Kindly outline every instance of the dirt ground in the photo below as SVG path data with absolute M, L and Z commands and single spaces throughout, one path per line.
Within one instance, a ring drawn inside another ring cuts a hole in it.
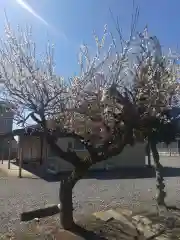
M 6 234 L 0 237 L 0 240 L 45 240 L 43 239 L 50 240 L 61 240 L 59 239 L 68 240 L 119 240 L 123 240 L 119 226 L 119 221 L 113 220 L 106 222 L 98 219 L 91 215 L 88 217 L 84 218 L 77 223 L 78 225 L 74 233 L 66 232 L 68 231 L 63 231 L 60 227 L 59 223 L 51 217 L 44 219 L 38 220 L 40 221 L 34 220 L 27 223 L 22 223 L 18 229 L 14 232 Z M 164 216 L 159 217 L 156 212 L 148 212 L 138 213 L 149 218 L 154 224 L 158 223 L 159 224 L 166 224 L 166 231 L 161 234 L 161 236 L 155 237 L 150 239 L 176 240 L 180 239 L 180 211 L 175 210 L 170 212 L 176 219 L 173 224 L 168 226 L 166 217 Z

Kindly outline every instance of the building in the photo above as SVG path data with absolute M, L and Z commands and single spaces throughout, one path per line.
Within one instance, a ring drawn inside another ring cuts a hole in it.
M 19 148 L 22 149 L 22 157 L 24 162 L 33 162 L 41 163 L 49 173 L 55 174 L 61 172 L 69 171 L 73 170 L 73 166 L 69 163 L 64 160 L 53 154 L 49 146 L 44 139 L 39 137 L 29 136 L 19 136 Z M 133 147 L 127 146 L 121 154 L 113 157 L 105 161 L 103 161 L 91 167 L 97 169 L 106 169 L 124 167 L 140 167 L 145 166 L 145 143 L 138 143 Z M 87 156 L 88 152 L 81 143 L 72 138 L 61 138 L 58 142 L 59 146 L 66 151 L 69 147 L 76 151 L 77 154 L 81 157 Z
M 0 101 L 0 134 L 4 134 L 12 131 L 13 123 L 13 119 L 14 115 L 13 112 L 9 110 L 8 104 L 4 103 L 6 102 Z
M 13 121 L 14 115 L 12 111 L 10 111 L 9 104 L 3 101 L 0 101 L 0 135 L 3 135 L 9 132 L 12 132 L 13 125 Z M 11 145 L 12 140 L 14 141 L 14 138 L 11 137 L 3 140 L 0 145 L 0 152 L 1 156 L 5 159 L 7 159 L 12 152 L 11 149 L 12 148 Z M 14 144 L 14 142 L 12 143 Z
M 57 156 L 53 154 L 50 148 L 44 139 L 38 137 L 30 136 L 19 136 L 19 146 L 22 150 L 22 157 L 25 162 L 41 162 L 47 171 L 51 173 L 56 173 L 61 172 L 73 170 L 73 166 L 69 163 L 61 159 Z M 129 146 L 125 147 L 124 151 L 119 155 L 111 158 L 105 161 L 103 161 L 91 167 L 97 169 L 119 168 L 124 167 L 142 167 L 146 165 L 145 154 L 146 156 L 145 149 L 145 143 L 138 143 L 133 147 Z M 87 155 L 88 153 L 82 144 L 75 140 L 70 138 L 63 138 L 58 141 L 59 147 L 60 145 L 63 150 L 67 150 L 67 148 L 71 148 L 76 151 L 78 155 L 83 157 Z M 161 153 L 165 147 L 160 143 L 158 147 Z M 173 113 L 173 116 L 179 114 L 179 110 Z M 178 150 L 177 143 L 173 143 L 176 147 Z

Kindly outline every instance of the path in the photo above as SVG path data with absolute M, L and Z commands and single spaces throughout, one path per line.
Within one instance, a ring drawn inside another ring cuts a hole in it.
M 84 179 L 78 182 L 74 190 L 74 199 L 75 216 L 77 217 L 81 214 L 85 214 L 111 207 L 123 206 L 137 209 L 139 207 L 147 209 L 156 202 L 154 201 L 155 191 L 155 180 L 151 178 L 147 179 L 115 179 L 111 180 L 93 179 Z M 0 176 L 0 233 L 6 232 L 13 228 L 19 224 L 19 216 L 22 211 L 30 210 L 35 208 L 44 207 L 45 204 L 54 204 L 58 203 L 58 194 L 59 182 L 47 182 L 41 179 L 31 179 L 25 178 L 19 179 L 16 177 L 10 177 Z M 180 190 L 180 177 L 166 178 L 168 195 L 167 200 L 170 204 L 178 203 Z M 169 160 L 165 159 L 161 160 L 166 164 L 177 166 L 179 166 L 180 159 L 176 158 L 169 158 Z
M 4 171 L 2 172 L 6 173 L 6 175 L 10 176 L 15 177 L 19 176 L 19 166 L 18 166 L 14 164 L 10 164 L 10 169 L 8 169 L 8 160 L 4 160 L 3 163 L 4 164 L 0 163 L 0 167 L 1 171 Z M 22 177 L 31 178 L 37 178 L 37 176 L 36 176 L 30 172 L 25 170 L 25 169 L 22 168 L 21 173 Z

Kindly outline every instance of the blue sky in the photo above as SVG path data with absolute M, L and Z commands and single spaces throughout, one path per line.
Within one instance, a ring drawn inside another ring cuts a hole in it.
M 114 25 L 108 9 L 110 8 L 115 16 L 119 16 L 120 24 L 123 29 L 124 35 L 127 36 L 129 29 L 131 19 L 132 7 L 132 0 L 37 0 L 28 0 L 20 1 L 28 4 L 33 9 L 35 13 L 43 19 L 43 21 L 32 14 L 18 4 L 18 0 L 0 0 L 0 36 L 3 32 L 3 26 L 4 18 L 3 9 L 5 8 L 9 19 L 15 28 L 17 24 L 22 25 L 26 23 L 32 25 L 34 36 L 40 51 L 42 51 L 48 38 L 55 44 L 56 50 L 56 62 L 57 66 L 56 71 L 60 74 L 68 76 L 78 72 L 77 57 L 78 49 L 81 43 L 85 42 L 93 48 L 94 46 L 94 41 L 92 35 L 92 31 L 94 30 L 101 35 L 103 31 L 104 24 L 108 24 L 109 29 L 115 31 Z M 179 15 L 180 5 L 180 0 L 136 0 L 135 2 L 140 8 L 140 13 L 138 29 L 142 29 L 144 25 L 148 24 L 150 32 L 158 37 L 164 47 L 175 47 L 180 41 Z
M 92 34 L 93 30 L 95 30 L 97 34 L 102 35 L 104 25 L 108 23 L 108 29 L 115 33 L 114 25 L 109 10 L 110 7 L 115 17 L 119 15 L 120 24 L 123 30 L 124 36 L 127 36 L 130 27 L 132 8 L 132 0 L 37 0 L 0 0 L 0 35 L 3 35 L 3 26 L 4 18 L 3 9 L 6 9 L 7 15 L 14 28 L 18 24 L 22 26 L 26 23 L 32 25 L 34 37 L 39 51 L 42 51 L 48 39 L 55 44 L 55 58 L 57 67 L 56 68 L 57 73 L 65 76 L 66 77 L 78 73 L 77 56 L 79 46 L 84 42 L 88 44 L 93 49 L 95 45 Z M 151 33 L 159 38 L 162 45 L 166 48 L 170 47 L 175 48 L 180 41 L 179 15 L 180 7 L 180 0 L 136 0 L 135 2 L 140 8 L 140 14 L 139 18 L 138 29 L 142 29 L 147 23 Z

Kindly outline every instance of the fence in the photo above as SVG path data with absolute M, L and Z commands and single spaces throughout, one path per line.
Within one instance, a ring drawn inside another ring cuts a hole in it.
M 176 142 L 172 142 L 172 143 L 168 145 L 164 143 L 159 143 L 157 147 L 158 147 L 158 151 L 161 156 L 180 156 L 180 142 L 178 139 Z M 179 147 L 177 146 L 179 145 Z M 178 143 L 179 141 L 179 144 Z

